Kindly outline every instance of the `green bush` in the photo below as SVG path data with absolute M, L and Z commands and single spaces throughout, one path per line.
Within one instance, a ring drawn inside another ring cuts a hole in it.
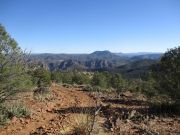
M 142 93 L 151 98 L 151 97 L 156 96 L 158 95 L 158 91 L 156 87 L 155 81 L 152 79 L 151 80 L 145 81 L 144 80 L 141 84 L 141 93 Z
M 27 117 L 31 115 L 31 111 L 26 107 L 22 105 L 16 105 L 9 107 L 5 107 L 4 105 L 0 104 L 0 126 L 3 126 L 4 125 L 15 116 L 15 117 L 19 118 L 24 117 L 22 118 Z
M 53 72 L 52 71 L 51 76 L 52 81 L 59 83 L 72 84 L 76 84 L 80 85 L 85 84 L 89 84 L 90 82 L 90 77 L 84 73 L 82 72 L 74 71 L 72 72 L 68 71 L 70 72 L 65 72 L 55 71 L 57 72 Z
M 55 71 L 51 73 L 51 80 L 57 83 L 62 83 L 62 73 L 58 71 Z
M 81 72 L 74 72 L 72 79 L 72 82 L 76 84 L 82 85 L 83 84 L 89 84 L 90 83 L 90 79 L 89 76 Z
M 139 93 L 141 93 L 145 95 L 150 98 L 154 96 L 157 96 L 159 94 L 157 89 L 156 86 L 155 80 L 151 78 L 149 78 L 149 79 L 145 81 L 140 79 L 126 81 L 126 85 L 124 86 L 126 90 L 128 90 L 132 92 Z
M 34 80 L 34 83 L 39 87 L 49 87 L 51 83 L 51 75 L 49 71 L 43 68 L 37 68 L 37 69 L 33 71 L 32 75 Z
M 126 85 L 126 81 L 122 78 L 121 74 L 115 73 L 117 74 L 113 74 L 108 72 L 95 72 L 91 81 L 91 85 L 94 86 L 98 86 L 105 89 L 113 88 L 119 91 L 121 91 L 125 89 Z
M 88 85 L 84 87 L 83 90 L 85 91 L 92 92 L 93 91 L 93 87 L 90 85 Z
M 120 74 L 113 74 L 111 78 L 111 86 L 116 89 L 120 89 L 118 88 L 122 89 L 121 88 L 125 82 L 124 81 L 124 80 Z
M 62 72 L 62 83 L 71 84 L 73 84 L 72 77 L 73 79 L 73 73 L 71 72 Z
M 1 126 L 7 123 L 10 119 L 8 115 L 8 111 L 7 108 L 4 108 L 6 107 L 1 104 L 0 105 L 0 126 Z
M 98 86 L 94 86 L 88 85 L 83 88 L 84 91 L 93 92 L 104 92 L 108 91 L 108 89 L 102 88 Z
M 8 109 L 8 113 L 10 118 L 14 117 L 15 116 L 19 118 L 22 117 L 27 117 L 31 115 L 31 111 L 26 107 L 22 105 L 16 105 L 14 106 L 13 106 L 9 108 Z
M 107 88 L 107 81 L 106 77 L 103 73 L 97 72 L 95 72 L 92 79 L 91 84 L 93 86 L 98 86 L 103 88 Z

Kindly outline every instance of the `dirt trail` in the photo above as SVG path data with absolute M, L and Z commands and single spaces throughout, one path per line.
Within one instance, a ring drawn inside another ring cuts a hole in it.
M 51 88 L 53 95 L 53 99 L 49 101 L 39 102 L 35 100 L 30 98 L 24 99 L 24 104 L 26 104 L 33 112 L 30 118 L 23 118 L 17 119 L 19 118 L 13 118 L 13 120 L 5 127 L 0 131 L 0 135 L 17 135 L 42 134 L 46 135 L 46 134 L 50 135 L 53 134 L 57 135 L 60 134 L 60 130 L 61 130 L 65 127 L 61 127 L 64 125 L 71 124 L 70 120 L 72 116 L 68 113 L 58 113 L 58 109 L 66 109 L 71 108 L 75 106 L 79 108 L 93 106 L 94 102 L 86 93 L 74 88 L 65 88 L 61 86 L 58 86 L 54 84 Z
M 51 87 L 52 93 L 52 97 L 42 102 L 35 100 L 30 96 L 25 96 L 22 101 L 22 102 L 32 110 L 33 110 L 32 115 L 28 118 L 13 118 L 9 124 L 5 127 L 0 130 L 0 135 L 61 135 L 70 131 L 72 131 L 72 127 L 77 125 L 87 119 L 88 111 L 92 111 L 96 106 L 94 98 L 95 98 L 97 93 L 91 93 L 91 95 L 81 90 L 80 88 L 70 87 L 67 88 L 53 84 Z M 146 101 L 140 100 L 133 98 L 117 98 L 116 95 L 98 93 L 98 101 L 102 104 L 101 109 L 96 117 L 93 133 L 100 135 L 107 135 L 128 134 L 133 135 L 142 134 L 146 134 L 147 130 L 151 130 L 164 135 L 180 135 L 180 117 L 174 118 L 168 117 L 166 118 L 155 116 L 152 118 L 147 115 L 147 105 Z

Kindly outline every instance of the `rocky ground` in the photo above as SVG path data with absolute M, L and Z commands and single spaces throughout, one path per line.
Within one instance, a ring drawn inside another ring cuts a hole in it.
M 79 132 L 79 134 L 85 135 L 87 133 L 80 132 L 79 131 L 80 129 L 89 130 L 93 129 L 91 134 L 104 135 L 140 135 L 144 134 L 151 135 L 180 135 L 180 118 L 175 116 L 171 117 L 162 117 L 154 115 L 149 114 L 148 109 L 148 104 L 144 98 L 136 99 L 132 97 L 131 93 L 126 93 L 119 98 L 114 95 L 110 95 L 99 93 L 90 93 L 82 91 L 81 88 L 58 86 L 60 85 L 53 84 L 51 88 L 52 96 L 41 102 L 36 100 L 32 98 L 32 94 L 27 95 L 22 98 L 21 102 L 27 106 L 32 110 L 32 115 L 28 118 L 18 118 L 14 117 L 9 124 L 4 127 L 0 129 L 0 135 L 51 135 L 72 134 L 76 135 L 75 131 Z

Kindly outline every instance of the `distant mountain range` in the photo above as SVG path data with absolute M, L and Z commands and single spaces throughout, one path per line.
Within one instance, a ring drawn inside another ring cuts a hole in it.
M 54 54 L 48 53 L 36 54 L 32 54 L 31 56 L 31 60 L 33 60 L 42 64 L 42 66 L 52 71 L 56 71 L 59 70 L 63 71 L 68 70 L 85 70 L 90 71 L 103 70 L 114 71 L 123 73 L 128 72 L 128 73 L 132 71 L 135 72 L 138 70 L 146 69 L 151 65 L 159 60 L 163 54 L 164 53 L 114 53 L 106 50 L 104 51 L 96 51 L 92 53 L 88 54 Z
M 150 56 L 150 57 L 154 56 L 158 56 L 158 57 L 162 55 L 164 53 L 156 52 L 138 52 L 136 53 L 115 53 L 116 55 L 121 56 L 127 57 L 130 58 L 140 56 Z

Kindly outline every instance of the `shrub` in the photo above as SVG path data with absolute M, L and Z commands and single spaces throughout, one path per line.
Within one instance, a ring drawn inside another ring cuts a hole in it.
M 159 94 L 157 88 L 156 89 L 156 84 L 154 79 L 149 77 L 146 81 L 138 79 L 134 80 L 131 80 L 127 81 L 125 86 L 124 86 L 126 90 L 128 90 L 132 92 L 139 93 L 141 93 L 145 95 L 150 98 L 158 95 Z
M 88 85 L 84 87 L 83 90 L 86 91 L 90 92 L 93 91 L 93 87 L 90 85 Z
M 1 126 L 5 125 L 8 121 L 12 119 L 14 116 L 19 118 L 21 117 L 25 118 L 23 117 L 27 117 L 31 115 L 31 111 L 26 107 L 22 105 L 16 105 L 9 107 L 5 107 L 5 106 L 1 104 L 0 107 L 0 126 Z
M 121 75 L 119 74 L 113 74 L 111 78 L 111 86 L 116 89 L 121 89 L 121 88 L 125 82 L 124 81 Z
M 31 115 L 31 111 L 26 107 L 22 105 L 15 105 L 17 106 L 13 106 L 9 108 L 8 109 L 8 113 L 10 118 L 14 117 L 15 116 L 19 118 L 22 117 L 27 117 Z
M 83 88 L 84 91 L 93 92 L 107 92 L 109 89 L 102 88 L 98 86 L 94 86 L 88 85 Z
M 62 72 L 62 83 L 71 84 L 73 84 L 72 77 L 73 77 L 73 73 L 71 72 Z
M 145 94 L 147 97 L 151 97 L 150 98 L 158 95 L 158 93 L 155 82 L 153 79 L 151 79 L 147 81 L 142 81 L 141 86 L 141 93 Z
M 91 91 L 97 92 L 102 91 L 103 91 L 101 87 L 97 86 L 92 86 Z
M 52 71 L 51 76 L 52 81 L 54 81 L 58 83 L 74 84 L 82 85 L 83 84 L 89 84 L 90 82 L 90 76 L 82 72 L 74 71 L 72 72 L 68 71 L 70 72 L 65 72 L 55 71 L 57 72 L 53 72 Z
M 176 102 L 172 103 L 165 101 L 167 102 L 151 102 L 149 108 L 150 113 L 152 113 L 158 115 L 165 115 L 163 116 L 172 115 L 180 115 L 180 103 Z
M 38 88 L 35 90 L 33 95 L 36 100 L 40 101 L 44 101 L 46 99 L 50 98 L 52 96 L 51 92 L 48 87 L 40 87 L 42 88 Z
M 32 74 L 34 81 L 35 84 L 39 87 L 49 87 L 51 83 L 51 76 L 49 71 L 43 68 L 37 68 Z
M 73 123 L 69 123 L 67 127 L 63 128 L 60 132 L 60 134 L 73 135 L 86 135 L 95 134 L 93 133 L 94 131 L 94 127 L 96 123 L 96 117 L 98 110 L 99 112 L 99 107 L 97 106 L 95 107 L 89 107 L 90 108 L 86 107 L 76 107 L 70 108 L 70 109 L 73 114 L 73 118 L 72 116 Z M 89 104 L 90 106 L 93 104 L 89 102 Z
M 53 72 L 51 74 L 51 80 L 57 83 L 62 83 L 62 73 L 57 71 Z
M 0 106 L 0 126 L 4 125 L 5 124 L 9 121 L 9 118 L 7 108 L 5 108 L 1 103 Z
M 107 86 L 107 83 L 106 76 L 103 75 L 103 73 L 95 72 L 92 79 L 91 84 L 94 86 L 98 86 L 104 88 L 108 87 Z
M 74 117 L 75 124 L 71 126 L 74 128 L 72 130 L 72 134 L 79 135 L 88 135 L 92 132 L 89 130 L 91 130 L 90 128 L 93 123 L 94 125 L 93 121 L 94 122 L 92 118 L 93 116 L 90 114 L 80 114 Z
M 89 84 L 90 83 L 90 79 L 89 76 L 81 72 L 74 72 L 72 79 L 72 82 L 76 84 L 82 85 L 83 84 Z

